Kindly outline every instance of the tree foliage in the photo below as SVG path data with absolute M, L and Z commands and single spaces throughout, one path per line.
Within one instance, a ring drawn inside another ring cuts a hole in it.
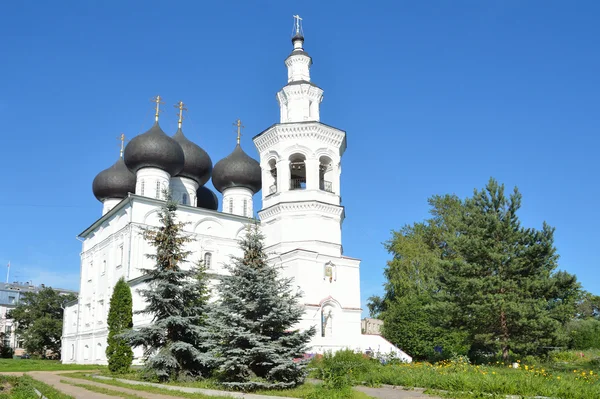
M 55 356 L 60 354 L 63 321 L 63 308 L 65 303 L 76 299 L 75 294 L 66 294 L 62 295 L 50 287 L 45 287 L 36 292 L 29 292 L 23 293 L 19 302 L 15 308 L 10 311 L 7 317 L 13 319 L 16 324 L 16 331 L 23 340 L 26 351 L 33 355 L 46 356 L 47 352 L 52 352 Z
M 122 277 L 116 284 L 113 291 L 110 302 L 110 307 L 107 320 L 108 330 L 108 336 L 106 352 L 109 370 L 114 373 L 126 373 L 129 369 L 132 363 L 133 357 L 133 352 L 127 341 L 120 335 L 133 327 L 132 316 L 133 316 L 132 305 L 132 296 L 130 288 Z
M 394 255 L 386 269 L 385 296 L 369 302 L 385 321 L 384 334 L 394 343 L 423 357 L 428 357 L 432 346 L 442 342 L 453 351 L 466 347 L 483 353 L 500 353 L 506 361 L 511 351 L 523 355 L 543 352 L 552 346 L 565 344 L 561 329 L 574 315 L 581 292 L 575 276 L 558 270 L 558 257 L 554 244 L 554 229 L 544 222 L 541 230 L 522 227 L 517 215 L 522 198 L 516 187 L 510 195 L 505 195 L 504 186 L 491 178 L 484 190 L 475 190 L 473 197 L 461 200 L 454 196 L 433 197 L 430 201 L 432 218 L 394 232 L 386 247 Z M 420 317 L 411 318 L 406 312 L 412 312 Z M 441 336 L 430 336 L 438 330 Z
M 302 332 L 291 329 L 301 320 L 304 310 L 299 301 L 302 293 L 292 288 L 292 279 L 280 277 L 278 268 L 268 264 L 263 245 L 263 239 L 258 226 L 254 225 L 247 230 L 246 235 L 240 242 L 243 253 L 243 257 L 233 258 L 233 264 L 227 267 L 230 274 L 221 278 L 217 289 L 219 298 L 213 309 L 211 316 L 213 350 L 217 376 L 224 385 L 243 390 L 250 390 L 262 388 L 289 388 L 302 383 L 306 375 L 305 362 L 299 360 L 307 350 L 307 344 L 316 331 L 314 327 Z
M 124 335 L 132 346 L 143 346 L 146 369 L 162 381 L 190 377 L 207 376 L 210 371 L 209 357 L 206 353 L 209 347 L 206 338 L 206 306 L 208 298 L 207 280 L 204 269 L 201 265 L 185 265 L 190 252 L 183 247 L 192 239 L 183 232 L 185 223 L 176 221 L 177 203 L 167 194 L 167 200 L 159 212 L 160 227 L 144 230 L 144 238 L 156 249 L 156 253 L 145 255 L 156 262 L 154 268 L 141 270 L 147 277 L 147 288 L 138 290 L 148 306 L 138 313 L 152 314 L 153 318 L 149 325 L 130 331 Z

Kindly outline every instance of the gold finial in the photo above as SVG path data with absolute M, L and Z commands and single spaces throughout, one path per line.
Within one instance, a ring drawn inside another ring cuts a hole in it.
M 121 140 L 120 149 L 120 158 L 122 158 L 123 157 L 124 149 L 125 135 L 122 133 L 119 138 L 120 142 Z
M 161 95 L 158 95 L 150 100 L 155 103 L 156 103 L 156 110 L 155 117 L 155 121 L 158 122 L 160 109 L 160 104 L 164 104 L 162 97 L 159 96 Z
M 232 125 L 237 126 L 237 143 L 239 146 L 242 133 L 241 135 L 241 129 L 246 127 L 241 124 L 241 120 L 240 119 L 236 119 L 238 120 Z
M 179 118 L 178 123 L 178 127 L 180 130 L 182 126 L 183 116 L 183 112 L 184 110 L 187 111 L 187 108 L 185 108 L 185 104 L 181 101 L 175 105 L 174 106 L 174 107 L 179 109 L 179 114 L 178 112 Z

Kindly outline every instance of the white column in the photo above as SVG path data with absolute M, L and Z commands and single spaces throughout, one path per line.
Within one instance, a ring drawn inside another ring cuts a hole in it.
M 291 176 L 290 169 L 289 160 L 280 160 L 277 164 L 277 180 L 278 192 L 284 192 L 290 190 L 290 180 Z
M 163 190 L 169 190 L 170 177 L 169 173 L 157 168 L 144 168 L 137 171 L 136 178 L 136 194 L 152 198 L 164 199 Z
M 306 173 L 306 190 L 319 190 L 319 160 L 315 159 L 305 159 Z

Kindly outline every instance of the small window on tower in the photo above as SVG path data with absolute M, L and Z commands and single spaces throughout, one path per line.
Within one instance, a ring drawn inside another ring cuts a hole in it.
M 156 189 L 155 198 L 158 199 L 160 198 L 160 181 L 157 180 L 156 183 Z
M 118 262 L 117 267 L 118 267 L 122 266 L 124 258 L 124 247 L 122 243 L 118 248 Z
M 208 252 L 206 252 L 204 256 L 204 265 L 206 268 L 210 268 L 212 263 L 212 253 Z
M 140 184 L 140 195 L 143 196 L 144 196 L 145 187 L 145 183 L 143 179 Z
M 231 199 L 229 199 L 229 213 L 231 213 L 232 215 L 233 211 L 233 200 Z
M 188 203 L 188 196 L 185 192 L 182 196 L 182 203 L 183 205 L 187 205 Z
M 244 199 L 243 202 L 243 216 L 247 216 L 248 211 L 247 206 L 248 202 L 247 204 L 247 199 Z

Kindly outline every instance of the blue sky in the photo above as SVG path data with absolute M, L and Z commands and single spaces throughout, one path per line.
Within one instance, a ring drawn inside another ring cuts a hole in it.
M 250 138 L 279 119 L 275 93 L 287 82 L 283 60 L 291 50 L 292 14 L 304 17 L 305 48 L 313 58 L 312 79 L 325 90 L 321 121 L 348 131 L 348 148 L 343 161 L 342 192 L 347 218 L 342 229 L 345 254 L 362 259 L 361 279 L 363 304 L 368 296 L 382 292 L 382 271 L 389 256 L 381 245 L 395 228 L 427 217 L 427 198 L 434 194 L 454 193 L 464 198 L 485 185 L 491 175 L 511 188 L 518 185 L 524 197 L 520 216 L 524 225 L 539 228 L 544 220 L 555 227 L 561 268 L 577 275 L 585 288 L 600 295 L 598 148 L 600 120 L 600 54 L 598 50 L 600 3 L 593 1 L 434 1 L 424 2 L 272 1 L 173 2 L 143 1 L 116 1 L 4 2 L 1 7 L 0 109 L 2 162 L 0 210 L 0 263 L 11 261 L 13 278 L 77 289 L 80 245 L 75 236 L 101 215 L 101 205 L 91 194 L 93 176 L 117 160 L 120 132 L 130 137 L 149 129 L 153 122 L 150 98 L 159 93 L 168 103 L 160 125 L 171 134 L 176 130 L 175 101 L 184 100 L 189 110 L 185 133 L 209 152 L 214 163 L 231 152 L 235 144 L 232 122 L 239 117 L 247 128 L 241 142 L 248 153 L 258 157 Z

